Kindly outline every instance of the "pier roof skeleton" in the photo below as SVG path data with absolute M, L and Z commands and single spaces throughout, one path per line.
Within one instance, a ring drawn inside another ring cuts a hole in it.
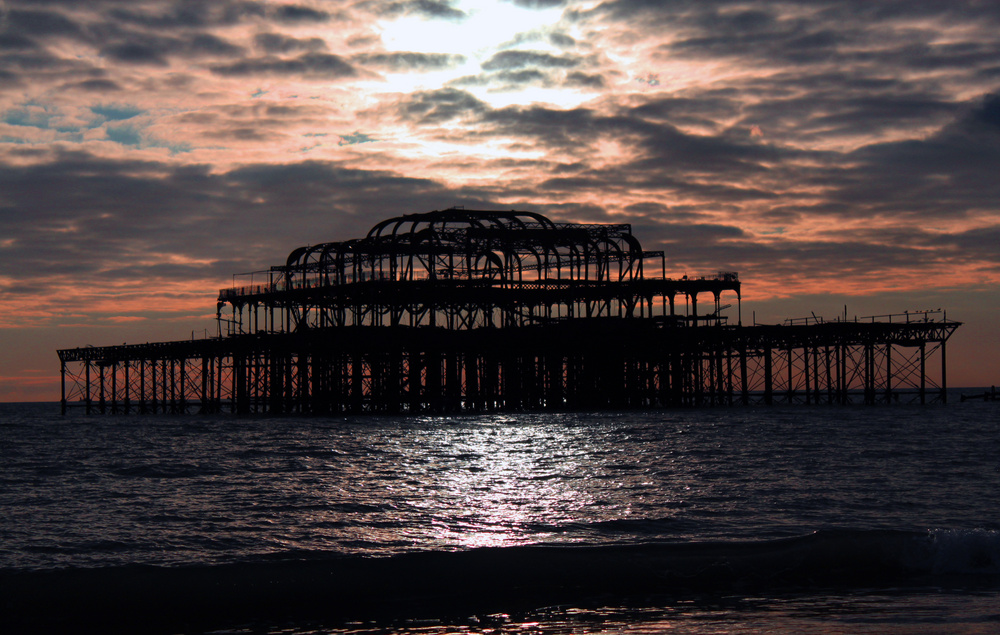
M 666 277 L 663 251 L 645 251 L 628 224 L 593 224 L 557 223 L 536 212 L 449 209 L 389 218 L 376 224 L 364 238 L 301 247 L 290 252 L 285 264 L 252 275 L 265 276 L 268 282 L 220 290 L 219 310 L 229 303 L 233 309 L 230 334 L 245 331 L 242 309 L 253 307 L 252 331 L 278 332 L 314 327 L 357 325 L 446 325 L 450 328 L 511 325 L 577 317 L 651 317 L 656 313 L 676 320 L 675 298 L 679 293 L 691 299 L 693 314 L 683 319 L 706 320 L 696 314 L 698 293 L 711 292 L 717 308 L 713 320 L 721 320 L 719 298 L 724 291 L 741 292 L 737 274 L 728 273 L 709 278 L 671 280 Z M 660 275 L 646 276 L 646 269 L 658 270 Z M 280 309 L 280 324 L 271 314 Z M 264 316 L 257 315 L 257 308 L 264 308 Z
M 336 259 L 351 258 L 358 264 L 374 266 L 395 263 L 394 257 L 428 257 L 419 264 L 425 265 L 425 277 L 456 277 L 457 271 L 453 266 L 442 271 L 432 267 L 431 257 L 450 255 L 500 266 L 500 271 L 479 271 L 470 262 L 462 271 L 466 277 L 473 278 L 478 274 L 503 273 L 504 264 L 492 258 L 499 254 L 518 257 L 507 259 L 521 271 L 532 270 L 562 274 L 564 267 L 583 264 L 628 263 L 628 268 L 618 275 L 621 279 L 646 257 L 660 256 L 662 252 L 643 252 L 639 243 L 631 234 L 631 225 L 555 223 L 540 214 L 514 211 L 504 212 L 449 209 L 388 219 L 374 226 L 363 239 L 328 243 L 296 249 L 289 256 L 284 268 L 274 268 L 290 274 L 327 268 L 344 268 Z M 610 277 L 610 269 L 602 268 L 597 271 L 597 278 Z

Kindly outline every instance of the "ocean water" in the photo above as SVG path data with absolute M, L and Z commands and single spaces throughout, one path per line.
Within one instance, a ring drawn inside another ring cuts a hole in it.
M 248 418 L 229 416 L 60 416 L 56 404 L 0 404 L 0 632 L 313 633 L 1000 633 L 1000 403 L 953 401 L 943 406 L 730 408 L 598 413 L 520 413 L 439 417 Z

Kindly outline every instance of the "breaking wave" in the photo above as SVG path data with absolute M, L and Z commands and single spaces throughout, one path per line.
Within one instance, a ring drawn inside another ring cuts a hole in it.
M 0 630 L 43 632 L 62 627 L 145 632 L 170 628 L 287 618 L 344 620 L 426 612 L 457 614 L 613 599 L 626 605 L 631 598 L 676 594 L 719 594 L 940 585 L 1000 587 L 1000 532 L 993 530 L 876 531 L 864 530 L 828 530 L 782 540 L 731 542 L 639 543 L 620 545 L 537 545 L 448 551 L 426 551 L 382 557 L 347 556 L 318 552 L 296 552 L 229 564 L 168 567 L 144 565 L 0 572 Z

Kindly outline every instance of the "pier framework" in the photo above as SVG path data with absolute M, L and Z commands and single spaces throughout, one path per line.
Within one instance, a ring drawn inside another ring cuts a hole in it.
M 668 278 L 663 251 L 644 251 L 628 225 L 555 223 L 540 214 L 450 209 L 389 219 L 376 225 L 364 238 L 295 249 L 283 265 L 241 276 L 240 284 L 219 291 L 217 337 L 196 340 L 60 350 L 63 412 L 78 406 L 90 413 L 141 413 L 334 414 L 638 408 L 715 405 L 925 402 L 946 400 L 946 341 L 959 325 L 936 311 L 828 321 L 814 318 L 777 325 L 742 325 L 741 282 L 733 271 L 700 278 Z M 736 302 L 736 325 L 724 314 Z

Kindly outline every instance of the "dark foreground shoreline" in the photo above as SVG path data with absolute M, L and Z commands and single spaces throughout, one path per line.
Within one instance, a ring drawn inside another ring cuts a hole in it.
M 67 631 L 153 633 L 209 630 L 235 624 L 316 621 L 335 623 L 357 620 L 458 616 L 534 610 L 544 606 L 647 603 L 652 596 L 718 596 L 735 593 L 780 592 L 938 584 L 945 580 L 994 586 L 998 580 L 990 549 L 966 549 L 965 562 L 952 562 L 948 570 L 941 570 L 938 543 L 929 533 L 896 531 L 827 531 L 796 538 L 763 542 L 625 545 L 619 546 L 530 546 L 476 549 L 454 552 L 420 552 L 380 558 L 317 556 L 207 566 L 167 567 L 139 565 L 103 568 L 0 572 L 3 633 L 39 633 L 62 629 Z

